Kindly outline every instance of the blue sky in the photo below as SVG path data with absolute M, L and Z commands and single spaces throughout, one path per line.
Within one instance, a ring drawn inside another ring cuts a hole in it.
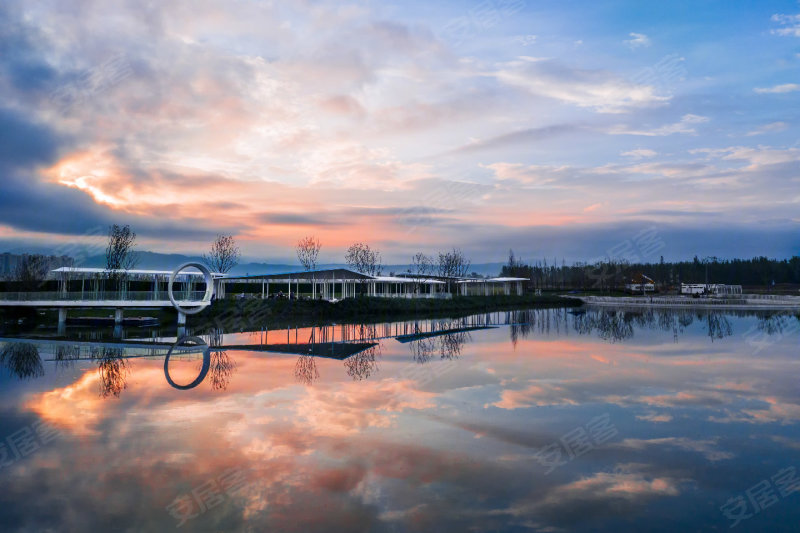
M 320 236 L 325 261 L 337 261 L 348 244 L 361 239 L 382 250 L 387 261 L 404 261 L 415 252 L 460 246 L 476 261 L 500 260 L 511 246 L 524 258 L 564 257 L 569 261 L 603 257 L 646 227 L 661 236 L 665 257 L 769 255 L 783 257 L 800 253 L 797 99 L 800 94 L 800 5 L 796 2 L 536 2 L 521 0 L 428 3 L 236 2 L 111 3 L 79 1 L 5 4 L 0 13 L 2 37 L 0 134 L 11 142 L 0 160 L 0 244 L 12 250 L 85 241 L 110 222 L 131 223 L 143 249 L 197 253 L 220 231 L 234 233 L 249 258 L 280 261 L 293 257 L 293 243 L 306 234 Z

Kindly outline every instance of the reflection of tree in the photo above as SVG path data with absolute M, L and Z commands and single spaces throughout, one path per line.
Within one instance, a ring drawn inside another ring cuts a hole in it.
M 80 346 L 76 345 L 57 345 L 55 353 L 55 362 L 56 368 L 62 368 L 73 367 L 75 360 L 79 359 L 80 355 Z
M 212 329 L 208 334 L 209 338 L 208 345 L 212 347 L 217 347 L 222 345 L 224 341 L 224 333 L 222 329 L 218 327 Z
M 226 390 L 236 369 L 236 364 L 233 358 L 230 357 L 226 350 L 212 350 L 210 353 L 210 364 L 209 371 L 212 389 L 216 391 L 222 391 Z M 222 328 L 213 328 L 208 334 L 209 338 L 208 345 L 212 347 L 218 347 L 223 345 L 224 341 L 224 334 Z
M 412 341 L 409 345 L 413 359 L 418 363 L 423 364 L 427 362 L 432 358 L 433 354 L 436 350 L 436 343 L 434 339 L 430 338 L 423 338 L 418 340 Z
M 791 321 L 792 315 L 783 313 L 773 313 L 758 317 L 758 323 L 757 327 L 759 331 L 763 332 L 769 335 L 782 334 L 785 328 L 791 327 Z M 800 321 L 800 315 L 793 317 Z
M 463 331 L 461 332 L 452 332 L 439 335 L 435 337 L 425 337 L 412 341 L 409 346 L 413 359 L 420 364 L 426 363 L 432 359 L 434 353 L 438 351 L 441 359 L 451 360 L 460 357 L 464 345 L 472 339 L 469 332 Z
M 231 378 L 235 372 L 236 368 L 236 362 L 228 355 L 227 350 L 220 350 L 218 351 L 211 351 L 210 356 L 210 367 L 209 371 L 212 389 L 216 391 L 220 390 L 223 391 L 227 389 Z
M 368 378 L 378 370 L 377 359 L 380 354 L 380 344 L 376 344 L 368 349 L 353 355 L 344 360 L 344 364 L 348 375 L 355 381 L 360 381 Z
M 573 319 L 573 325 L 576 332 L 583 335 L 596 331 L 600 338 L 614 342 L 630 339 L 634 334 L 634 325 L 640 328 L 647 328 L 673 333 L 674 339 L 694 322 L 695 318 L 690 310 L 664 308 L 666 309 L 648 309 L 632 311 L 616 310 L 591 310 L 575 315 Z M 716 338 L 730 335 L 732 329 L 726 317 L 717 313 L 707 313 L 710 334 Z M 698 320 L 703 318 L 703 314 L 698 314 Z
M 123 390 L 127 387 L 127 377 L 129 373 L 129 366 L 127 361 L 122 357 L 123 349 L 119 348 L 104 348 L 93 351 L 93 358 L 97 359 L 98 365 L 98 372 L 100 376 L 100 393 L 103 398 L 113 396 L 118 398 Z
M 35 345 L 28 343 L 8 343 L 0 352 L 0 363 L 8 369 L 10 373 L 20 379 L 38 378 L 44 376 L 44 368 L 38 350 Z
M 714 339 L 720 339 L 732 335 L 732 327 L 727 317 L 719 313 L 715 313 L 709 312 L 707 315 L 708 336 L 712 339 L 712 343 Z
M 634 333 L 632 321 L 627 319 L 626 313 L 618 312 L 610 312 L 608 313 L 601 313 L 595 325 L 598 331 L 600 338 L 614 342 L 625 340 L 632 338 Z
M 472 339 L 471 338 L 468 332 L 460 332 L 456 333 L 450 333 L 439 337 L 441 359 L 451 360 L 459 357 L 465 343 Z
M 297 381 L 305 384 L 306 385 L 312 385 L 315 380 L 319 378 L 319 373 L 317 369 L 315 357 L 310 355 L 301 355 L 296 362 L 294 374 Z

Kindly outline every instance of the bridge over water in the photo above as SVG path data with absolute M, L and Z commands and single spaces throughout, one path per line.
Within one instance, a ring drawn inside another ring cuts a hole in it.
M 58 310 L 58 324 L 60 331 L 65 327 L 68 309 L 95 308 L 114 309 L 115 325 L 122 325 L 124 309 L 150 309 L 175 307 L 178 312 L 178 326 L 185 325 L 187 314 L 194 314 L 211 305 L 215 287 L 215 276 L 202 264 L 192 262 L 183 264 L 173 271 L 159 271 L 139 270 L 111 271 L 100 269 L 76 269 L 64 268 L 54 271 L 59 282 L 59 291 L 0 292 L 0 307 L 25 307 Z M 131 281 L 139 283 L 143 280 L 152 284 L 151 290 L 143 291 L 127 290 Z M 116 277 L 116 290 L 105 290 L 105 282 Z M 176 281 L 183 286 L 183 290 L 172 290 Z M 198 282 L 206 284 L 203 290 L 195 290 Z M 181 272 L 188 268 L 196 268 L 201 272 Z M 76 283 L 80 283 L 79 290 L 71 290 Z M 166 282 L 166 291 L 161 287 Z

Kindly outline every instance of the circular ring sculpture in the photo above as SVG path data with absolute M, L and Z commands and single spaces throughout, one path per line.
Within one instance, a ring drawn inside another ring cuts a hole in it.
M 210 303 L 214 293 L 213 277 L 210 271 L 204 264 L 196 262 L 187 262 L 176 268 L 170 275 L 168 287 L 168 297 L 173 306 L 180 312 L 186 314 L 196 314 L 203 310 L 205 306 L 192 307 L 188 309 L 181 306 L 175 299 L 173 292 L 173 284 L 178 274 L 183 270 L 187 268 L 194 267 L 201 271 L 204 277 L 206 285 L 206 290 L 203 299 L 200 303 Z
M 170 349 L 165 357 L 164 366 L 164 372 L 167 382 L 174 388 L 180 390 L 189 390 L 194 388 L 204 381 L 210 368 L 210 348 L 201 338 L 194 336 L 184 336 L 177 341 Z M 195 380 L 186 385 L 180 385 L 174 382 L 171 377 L 169 371 L 169 360 L 174 349 L 179 346 L 188 341 L 194 342 L 201 346 L 205 346 L 203 353 L 203 363 L 199 374 Z

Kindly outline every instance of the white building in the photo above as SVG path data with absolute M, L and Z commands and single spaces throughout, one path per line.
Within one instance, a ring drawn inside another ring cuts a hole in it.
M 643 274 L 640 273 L 635 275 L 626 283 L 625 288 L 626 291 L 636 294 L 640 294 L 655 291 L 655 281 Z
M 397 276 L 370 276 L 342 268 L 322 270 L 275 274 L 236 276 L 227 276 L 219 281 L 221 286 L 217 293 L 218 297 L 224 297 L 227 292 L 243 294 L 265 298 L 277 297 L 337 300 L 362 294 L 374 297 L 401 298 L 451 298 L 450 286 L 461 295 L 520 295 L 524 292 L 522 284 L 527 278 L 445 278 L 434 276 L 420 277 L 405 273 Z M 260 290 L 245 289 L 242 285 L 255 284 L 260 285 Z M 239 288 L 231 288 L 237 284 Z
M 680 293 L 688 295 L 704 294 L 720 296 L 741 295 L 742 293 L 742 285 L 710 284 L 687 284 L 681 283 Z

